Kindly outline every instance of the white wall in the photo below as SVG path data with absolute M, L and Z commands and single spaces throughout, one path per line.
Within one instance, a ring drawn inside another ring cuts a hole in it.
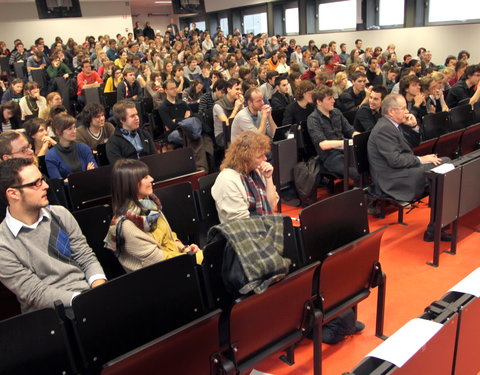
M 307 45 L 309 40 L 313 39 L 318 47 L 322 43 L 328 43 L 333 40 L 337 42 L 337 51 L 338 53 L 340 43 L 347 43 L 347 51 L 349 52 L 353 49 L 355 39 L 363 39 L 363 49 L 368 46 L 374 47 L 379 46 L 385 50 L 388 44 L 393 43 L 396 45 L 397 57 L 401 62 L 405 54 L 411 54 L 415 58 L 418 47 L 424 47 L 432 52 L 433 57 L 432 61 L 438 65 L 443 64 L 447 55 L 451 54 L 456 56 L 460 50 L 464 49 L 470 52 L 471 56 L 470 63 L 480 63 L 480 45 L 478 42 L 478 36 L 480 33 L 480 24 L 468 24 L 466 25 L 432 26 L 424 27 L 380 30 L 358 31 L 337 33 L 315 34 L 287 37 L 288 39 L 293 38 L 301 45 Z
M 13 41 L 18 38 L 22 40 L 27 48 L 31 45 L 37 37 L 42 36 L 49 47 L 57 36 L 61 36 L 65 43 L 69 37 L 73 37 L 78 43 L 82 43 L 87 35 L 97 36 L 107 34 L 114 36 L 118 33 L 125 34 L 132 31 L 132 21 L 130 7 L 125 1 L 95 1 L 85 2 L 81 1 L 80 4 L 83 17 L 77 18 L 39 19 L 35 3 L 31 2 L 0 3 L 0 40 L 4 40 L 9 48 L 13 48 Z
M 131 6 L 132 19 L 134 23 L 137 21 L 139 22 L 142 28 L 148 20 L 150 22 L 151 26 L 155 31 L 159 30 L 162 34 L 166 31 L 166 27 L 170 22 L 170 17 L 173 17 L 177 25 L 179 25 L 179 18 L 177 14 L 173 14 L 173 10 L 171 6 L 163 6 L 151 7 L 137 6 L 133 3 Z

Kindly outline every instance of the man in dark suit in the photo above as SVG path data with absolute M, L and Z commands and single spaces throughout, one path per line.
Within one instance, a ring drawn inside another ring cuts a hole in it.
M 435 154 L 416 156 L 405 139 L 399 124 L 415 127 L 417 124 L 415 116 L 409 113 L 404 96 L 390 93 L 384 100 L 382 104 L 382 116 L 372 130 L 368 142 L 368 156 L 372 178 L 376 190 L 399 201 L 412 201 L 420 197 L 428 187 L 428 182 L 425 172 L 447 160 L 438 158 Z M 433 228 L 428 228 L 424 235 L 425 240 L 433 239 Z M 442 232 L 442 241 L 450 237 Z

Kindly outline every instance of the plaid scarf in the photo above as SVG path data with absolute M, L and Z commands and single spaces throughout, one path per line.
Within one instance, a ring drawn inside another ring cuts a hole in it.
M 116 232 L 117 230 L 117 223 L 126 219 L 131 221 L 141 230 L 145 232 L 153 232 L 156 228 L 158 218 L 162 216 L 161 209 L 161 205 L 160 201 L 156 195 L 152 194 L 147 198 L 139 201 L 142 206 L 138 206 L 133 202 L 130 203 L 127 211 L 124 215 L 117 217 L 113 217 L 110 224 L 109 230 L 104 240 L 105 247 L 113 251 L 118 257 Z
M 265 186 L 260 176 L 255 170 L 246 175 L 244 174 L 241 175 L 241 179 L 244 186 L 246 190 L 249 207 L 250 216 L 257 215 L 273 214 L 272 209 L 266 195 Z

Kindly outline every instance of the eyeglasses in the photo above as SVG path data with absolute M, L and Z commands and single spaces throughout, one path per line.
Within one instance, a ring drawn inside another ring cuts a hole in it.
M 20 185 L 10 187 L 12 188 L 19 189 L 21 188 L 32 187 L 36 189 L 40 188 L 42 186 L 43 182 L 46 182 L 46 178 L 43 176 L 32 182 Z
M 33 152 L 32 145 L 28 144 L 30 145 L 25 146 L 19 150 L 11 153 L 11 155 L 16 154 L 27 154 L 29 152 Z

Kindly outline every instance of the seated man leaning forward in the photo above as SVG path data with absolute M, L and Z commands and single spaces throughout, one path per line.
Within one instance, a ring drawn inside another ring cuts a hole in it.
M 273 137 L 277 126 L 272 117 L 270 105 L 264 103 L 264 98 L 261 92 L 256 88 L 249 88 L 245 94 L 245 99 L 247 103 L 246 107 L 239 111 L 232 123 L 231 136 L 232 141 L 244 131 L 249 130 L 256 131 L 261 134 L 267 134 L 271 137 Z
M 368 141 L 368 157 L 372 178 L 376 189 L 388 196 L 400 201 L 412 201 L 422 196 L 428 188 L 428 180 L 424 172 L 449 160 L 448 158 L 438 158 L 434 153 L 422 156 L 415 156 L 411 148 L 407 142 L 399 125 L 403 124 L 415 127 L 417 123 L 415 116 L 409 113 L 405 98 L 397 94 L 389 94 L 382 103 L 382 113 L 383 117 L 379 119 L 372 131 Z M 429 226 L 423 238 L 427 241 L 433 240 L 433 229 Z M 450 236 L 442 232 L 442 240 L 450 240 Z
M 8 204 L 6 218 L 0 225 L 0 281 L 16 295 L 21 305 L 22 313 L 44 308 L 53 308 L 55 301 L 59 300 L 67 307 L 71 306 L 73 298 L 84 290 L 105 283 L 106 279 L 104 272 L 88 244 L 73 216 L 62 206 L 50 206 L 47 197 L 48 186 L 39 170 L 30 159 L 14 158 L 0 163 L 0 186 L 2 197 Z
M 270 140 L 266 135 L 253 131 L 243 131 L 227 149 L 225 157 L 220 167 L 221 171 L 212 188 L 212 195 L 215 201 L 219 217 L 221 223 L 235 219 L 243 219 L 255 215 L 272 214 L 279 198 L 272 178 L 273 168 L 267 161 L 265 154 L 270 151 Z

